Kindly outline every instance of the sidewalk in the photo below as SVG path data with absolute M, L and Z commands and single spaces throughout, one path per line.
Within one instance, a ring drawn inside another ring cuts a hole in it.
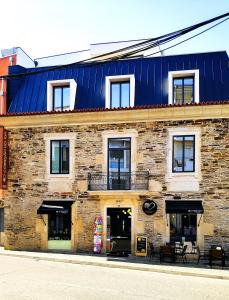
M 0 250 L 0 255 L 4 256 L 8 256 L 25 258 L 39 260 L 43 260 L 55 262 L 69 263 L 76 264 L 97 266 L 102 267 L 115 268 L 145 271 L 161 273 L 174 274 L 178 275 L 199 277 L 219 279 L 229 280 L 229 269 L 225 270 L 213 268 L 193 265 L 185 264 L 177 264 L 173 265 L 169 264 L 161 264 L 152 261 L 148 258 L 132 257 L 109 257 L 100 255 L 78 254 L 69 254 L 49 253 L 39 252 L 17 251 L 4 250 L 2 247 Z

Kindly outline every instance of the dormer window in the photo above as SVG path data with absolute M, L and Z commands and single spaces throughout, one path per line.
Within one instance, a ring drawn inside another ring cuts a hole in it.
M 130 105 L 130 81 L 125 81 L 123 82 L 111 82 L 111 91 L 110 104 L 110 108 L 125 107 L 129 107 Z
M 134 75 L 119 75 L 117 76 L 107 76 L 106 79 L 106 108 L 112 108 L 129 107 L 133 107 L 134 105 L 135 89 L 135 79 Z
M 67 86 L 54 86 L 53 89 L 53 110 L 58 111 L 70 110 L 70 87 L 69 85 Z
M 173 104 L 181 104 L 179 105 L 185 104 L 189 104 L 194 102 L 194 77 L 182 77 L 180 78 L 173 78 Z
M 62 80 L 48 81 L 47 84 L 47 111 L 57 111 L 74 110 L 75 104 L 76 91 L 77 85 L 74 79 L 65 79 L 67 80 Z
M 169 72 L 168 81 L 169 86 L 168 93 L 168 99 L 169 104 L 182 105 L 184 104 L 199 103 L 199 70 L 185 70 L 181 71 L 173 71 Z

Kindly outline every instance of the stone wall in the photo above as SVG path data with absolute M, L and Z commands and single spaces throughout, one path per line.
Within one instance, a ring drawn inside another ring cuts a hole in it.
M 229 131 L 227 119 L 215 119 L 215 120 L 148 122 L 120 124 L 111 124 L 45 127 L 23 128 L 15 128 L 9 129 L 10 164 L 9 169 L 8 189 L 5 193 L 5 248 L 10 249 L 42 249 L 42 234 L 37 228 L 37 210 L 43 200 L 54 199 L 71 199 L 76 200 L 74 225 L 76 250 L 92 251 L 93 223 L 96 216 L 104 211 L 104 196 L 89 194 L 85 189 L 88 172 L 103 171 L 103 138 L 102 133 L 109 131 L 124 133 L 134 129 L 137 133 L 136 142 L 136 171 L 149 171 L 152 187 L 146 196 L 152 198 L 158 204 L 158 212 L 152 216 L 146 216 L 142 211 L 141 207 L 145 196 L 140 194 L 133 196 L 127 194 L 118 196 L 109 195 L 109 200 L 112 205 L 119 203 L 128 203 L 128 198 L 133 197 L 133 205 L 136 209 L 136 233 L 146 234 L 155 244 L 159 245 L 166 241 L 166 230 L 165 199 L 172 199 L 175 194 L 185 199 L 202 199 L 204 206 L 204 215 L 201 221 L 201 232 L 205 245 L 214 243 L 229 244 Z M 166 178 L 167 168 L 168 128 L 199 128 L 201 132 L 201 179 L 198 192 L 168 192 Z M 74 176 L 71 190 L 62 192 L 58 185 L 56 192 L 49 189 L 49 180 L 46 175 L 47 159 L 44 135 L 55 133 L 75 133 L 76 137 L 74 149 Z

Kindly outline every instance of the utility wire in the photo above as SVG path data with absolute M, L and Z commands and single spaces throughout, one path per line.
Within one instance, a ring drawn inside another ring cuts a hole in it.
M 180 42 L 168 47 L 150 54 L 146 55 L 144 55 L 144 57 L 148 57 L 169 49 L 174 47 L 185 42 L 198 36 L 221 24 L 229 19 L 229 17 L 225 19 L 206 29 Z M 147 46 L 146 47 L 141 49 L 141 51 L 147 50 L 151 48 L 155 47 L 160 44 L 160 46 L 163 44 L 170 42 L 175 39 L 187 33 L 186 31 L 185 33 L 179 34 L 181 35 L 177 34 L 175 36 L 171 38 L 167 38 L 163 39 L 160 43 L 155 42 L 152 46 L 153 47 Z M 137 53 L 137 51 L 136 50 L 129 53 L 125 54 L 119 56 L 119 58 L 125 58 L 129 56 L 129 55 L 133 55 Z
M 110 61 L 114 61 L 125 58 L 135 58 L 132 56 L 143 51 L 151 49 L 169 42 L 182 36 L 190 32 L 208 24 L 220 19 L 227 17 L 227 18 L 220 22 L 195 35 L 180 42 L 164 49 L 162 51 L 166 50 L 176 46 L 201 34 L 226 21 L 229 19 L 229 12 L 222 15 L 216 17 L 196 24 L 177 31 L 154 38 L 148 39 L 142 42 L 110 52 L 90 58 L 86 59 L 76 62 L 68 64 L 51 67 L 46 67 L 42 70 L 30 71 L 29 70 L 25 73 L 13 74 L 10 75 L 0 76 L 0 79 L 16 78 L 20 78 L 26 76 L 35 75 L 60 69 L 64 69 L 75 65 L 80 66 L 84 66 L 86 62 L 87 64 L 90 63 L 91 65 L 104 63 Z M 155 55 L 154 54 L 161 52 L 161 50 L 154 53 L 149 54 L 144 57 Z M 108 57 L 115 54 L 117 54 L 116 56 Z
M 225 19 L 226 20 L 221 21 L 214 25 L 200 32 L 199 33 L 192 36 L 175 44 L 161 50 L 148 55 L 143 56 L 145 57 L 148 57 L 155 54 L 159 53 L 159 52 L 167 50 L 177 46 L 178 45 L 179 45 L 198 36 L 204 33 L 226 21 L 229 19 L 229 17 Z

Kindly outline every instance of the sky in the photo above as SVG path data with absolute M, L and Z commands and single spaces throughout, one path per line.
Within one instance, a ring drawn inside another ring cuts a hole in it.
M 229 0 L 162 0 L 158 1 L 154 0 L 12 0 L 10 1 L 0 0 L 1 9 L 0 26 L 1 30 L 0 49 L 4 49 L 14 47 L 20 47 L 33 59 L 45 56 L 75 51 L 79 50 L 88 49 L 90 44 L 104 42 L 141 39 L 144 38 L 153 38 L 194 24 L 211 18 L 229 12 Z M 174 54 L 226 50 L 229 55 L 229 20 L 194 39 L 172 49 L 168 50 L 165 54 Z M 207 29 L 204 26 L 201 30 Z M 197 31 L 190 34 L 197 33 Z

